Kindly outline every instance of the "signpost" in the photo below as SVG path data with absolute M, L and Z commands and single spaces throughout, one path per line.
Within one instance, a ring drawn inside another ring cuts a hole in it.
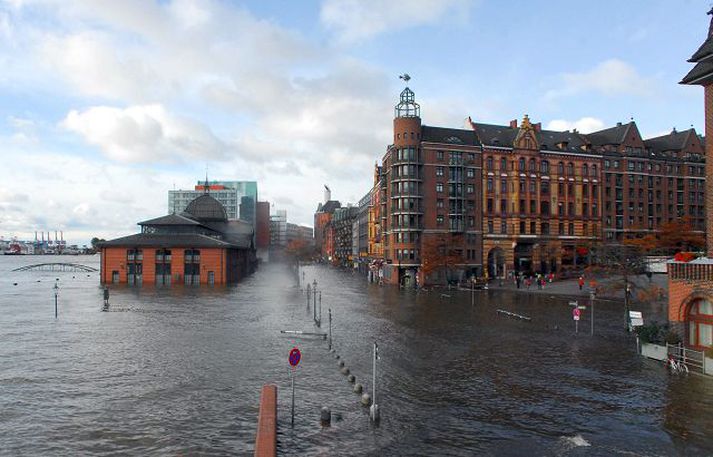
M 595 291 L 592 289 L 590 292 L 590 297 L 591 317 L 591 328 L 590 332 L 592 337 L 594 334 L 594 309 Z
M 294 425 L 295 399 L 295 375 L 296 369 L 301 359 L 301 352 L 297 347 L 293 347 L 289 353 L 288 360 L 292 370 L 291 371 L 292 375 L 291 382 L 292 390 L 291 413 L 291 424 Z
M 575 333 L 578 333 L 578 321 L 580 320 L 580 316 L 581 312 L 579 308 L 578 307 L 573 309 L 573 319 L 575 322 Z
M 642 312 L 638 311 L 629 311 L 629 315 L 630 323 L 632 327 L 643 326 L 644 324 L 643 319 Z

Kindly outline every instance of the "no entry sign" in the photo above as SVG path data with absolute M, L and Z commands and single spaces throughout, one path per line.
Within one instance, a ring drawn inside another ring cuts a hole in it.
M 573 311 L 573 319 L 576 321 L 580 320 L 580 318 L 581 310 L 578 308 L 574 308 Z
M 301 358 L 301 354 L 300 350 L 296 347 L 295 347 L 290 351 L 289 355 L 289 359 L 288 357 L 289 362 L 292 367 L 296 367 L 300 362 Z

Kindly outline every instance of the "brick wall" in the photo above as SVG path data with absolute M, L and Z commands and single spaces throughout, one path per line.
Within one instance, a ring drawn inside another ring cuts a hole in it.
M 706 207 L 710 212 L 713 207 L 713 141 L 709 140 L 713 138 L 713 85 L 709 85 L 704 87 L 705 119 L 705 135 L 708 140 L 706 143 L 706 192 L 705 201 Z M 708 213 L 706 218 L 707 248 L 708 257 L 713 258 L 713 217 Z

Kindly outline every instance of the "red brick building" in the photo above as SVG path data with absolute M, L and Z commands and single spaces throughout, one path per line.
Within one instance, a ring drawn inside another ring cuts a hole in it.
M 189 285 L 209 284 L 214 285 L 233 283 L 252 273 L 255 267 L 255 254 L 252 224 L 241 221 L 228 221 L 225 209 L 221 203 L 206 193 L 192 201 L 183 213 L 164 216 L 139 223 L 141 227 L 141 233 L 100 243 L 101 261 L 101 284 L 126 283 L 140 286 L 144 283 L 163 285 L 178 283 Z
M 713 346 L 713 217 L 708 217 L 706 221 L 707 243 L 707 257 L 688 262 L 674 262 L 669 264 L 669 320 L 678 330 L 687 345 L 699 349 Z M 713 18 L 712 18 L 707 38 L 689 60 L 697 65 L 682 79 L 681 84 L 700 85 L 704 87 L 705 131 L 707 139 L 713 138 Z M 707 141 L 705 147 L 706 158 L 705 173 L 707 178 L 705 186 L 705 203 L 709 208 L 713 208 L 713 141 Z M 713 8 L 707 13 L 713 16 Z
M 469 122 L 483 146 L 483 230 L 483 251 L 488 277 L 503 277 L 510 271 L 526 273 L 559 271 L 563 268 L 573 268 L 586 262 L 587 250 L 586 246 L 601 239 L 600 211 L 601 205 L 600 168 L 601 156 L 591 151 L 591 146 L 585 137 L 579 133 L 542 130 L 540 123 L 533 125 L 526 114 L 520 126 L 515 119 L 505 126 Z
M 384 197 L 381 203 L 382 236 L 385 264 L 383 268 L 384 281 L 409 287 L 460 280 L 482 274 L 482 223 L 481 146 L 473 130 L 434 127 L 422 125 L 419 106 L 412 91 L 407 87 L 401 92 L 399 104 L 395 108 L 395 117 L 393 123 L 393 140 L 382 160 L 381 181 Z
M 256 208 L 256 237 L 255 235 L 257 249 L 268 249 L 270 244 L 270 202 L 262 202 L 258 201 Z

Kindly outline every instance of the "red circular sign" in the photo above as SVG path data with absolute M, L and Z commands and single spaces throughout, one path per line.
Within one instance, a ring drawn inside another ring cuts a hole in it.
M 576 308 L 574 309 L 573 310 L 573 316 L 578 317 L 579 317 L 581 313 L 580 309 Z
M 301 354 L 300 350 L 296 347 L 295 347 L 290 351 L 289 356 L 289 362 L 292 367 L 296 367 L 299 363 L 301 359 Z

